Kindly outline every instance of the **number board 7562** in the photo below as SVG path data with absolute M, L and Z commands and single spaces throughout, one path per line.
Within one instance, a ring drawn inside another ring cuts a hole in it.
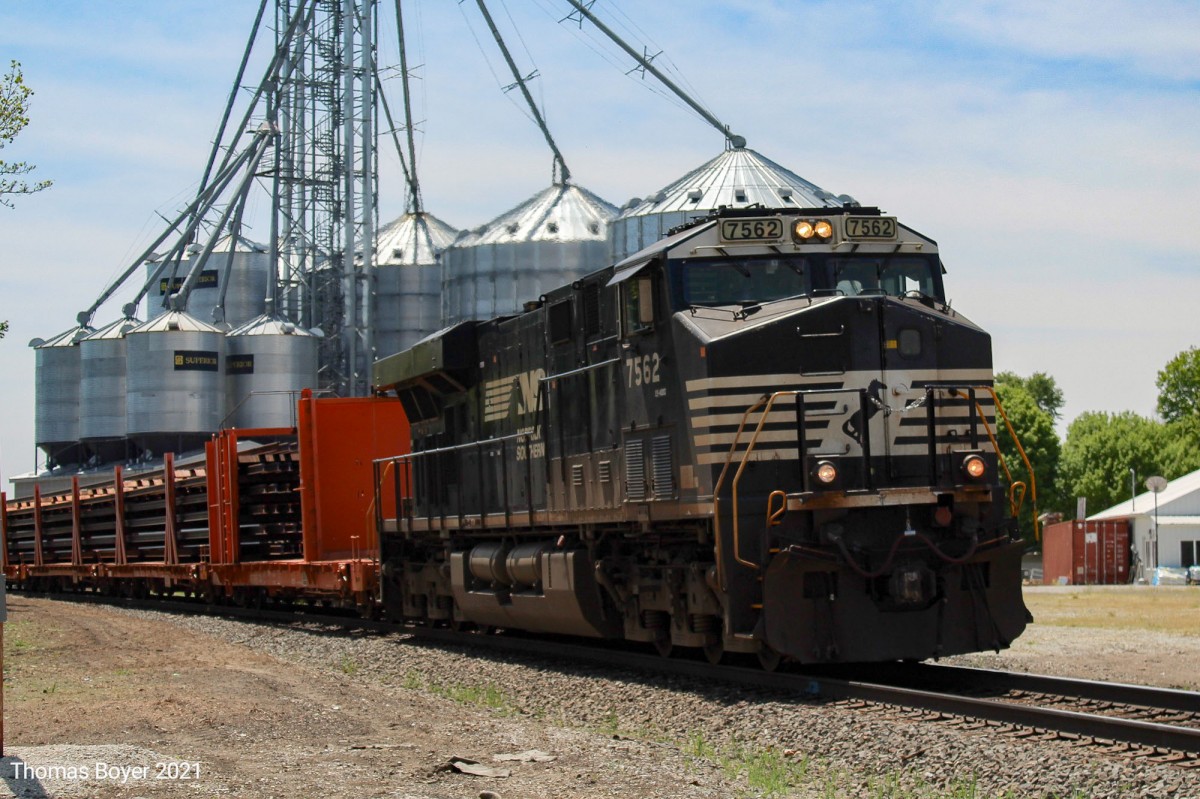
M 766 218 L 749 218 L 722 220 L 720 224 L 720 236 L 722 240 L 727 241 L 749 242 L 754 241 L 778 241 L 783 238 L 784 228 L 783 221 L 776 216 Z

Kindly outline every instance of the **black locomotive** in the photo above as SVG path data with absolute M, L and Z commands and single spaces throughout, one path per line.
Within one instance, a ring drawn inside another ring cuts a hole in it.
M 399 395 L 412 426 L 413 453 L 376 463 L 377 484 L 408 495 L 395 514 L 379 514 L 383 600 L 393 617 L 652 642 L 665 654 L 672 646 L 701 647 L 714 662 L 728 651 L 757 653 L 768 667 L 783 657 L 806 663 L 918 659 L 1007 646 L 1026 625 L 1013 503 L 999 480 L 990 336 L 946 304 L 936 243 L 872 208 L 722 210 L 677 230 L 654 246 L 545 295 L 515 316 L 457 325 L 376 364 L 376 388 Z

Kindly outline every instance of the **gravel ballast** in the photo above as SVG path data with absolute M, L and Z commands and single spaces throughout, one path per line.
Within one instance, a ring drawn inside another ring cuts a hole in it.
M 618 671 L 600 673 L 592 667 L 422 643 L 406 636 L 247 623 L 211 617 L 189 617 L 142 611 L 112 611 L 160 621 L 291 663 L 332 674 L 341 681 L 385 693 L 399 701 L 415 696 L 446 701 L 448 716 L 429 723 L 454 724 L 455 709 L 489 713 L 509 723 L 536 725 L 567 747 L 596 748 L 596 771 L 650 769 L 660 790 L 666 756 L 695 764 L 697 778 L 675 768 L 674 796 L 706 796 L 724 780 L 750 795 L 776 790 L 768 786 L 791 784 L 787 794 L 805 797 L 857 796 L 878 797 L 1200 797 L 1200 772 L 1143 759 L 1128 759 L 1061 740 L 1022 739 L 987 729 L 965 730 L 954 724 L 923 721 L 895 709 L 857 708 L 839 703 L 781 701 L 777 695 L 660 676 Z M 1058 647 L 1079 658 L 1081 647 L 1105 645 L 1091 630 L 1077 637 L 1058 633 Z M 1047 650 L 1042 658 L 1023 657 L 1019 669 L 1055 674 L 1055 652 Z M 968 663 L 1012 668 L 993 656 L 972 656 Z M 603 795 L 603 775 L 587 790 L 578 795 Z M 1139 661 L 1154 654 L 1137 651 L 1131 656 Z M 1101 678 L 1122 680 L 1119 672 Z

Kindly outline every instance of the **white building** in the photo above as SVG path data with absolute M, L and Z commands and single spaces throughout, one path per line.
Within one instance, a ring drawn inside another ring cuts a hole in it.
M 1148 491 L 1095 515 L 1089 516 L 1088 520 L 1128 520 L 1131 524 L 1132 541 L 1134 561 L 1130 572 L 1150 580 L 1152 571 L 1157 567 L 1185 568 L 1200 563 L 1200 469 L 1170 482 L 1157 496 Z M 1155 529 L 1156 505 L 1157 509 L 1157 530 Z

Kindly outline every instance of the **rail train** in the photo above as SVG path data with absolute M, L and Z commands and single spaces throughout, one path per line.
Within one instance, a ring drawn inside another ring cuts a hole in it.
M 652 246 L 528 303 L 520 315 L 454 325 L 374 364 L 376 397 L 362 400 L 303 399 L 298 430 L 223 431 L 209 447 L 194 512 L 181 515 L 174 498 L 154 492 L 137 546 L 107 486 L 6 503 L 3 526 L 6 573 L 19 584 L 131 592 L 187 593 L 237 602 L 299 599 L 348 606 L 400 620 L 649 642 L 665 655 L 677 647 L 700 649 L 714 663 L 730 651 L 756 655 L 764 665 L 923 659 L 1008 646 L 1030 621 L 1020 590 L 1021 541 L 1014 521 L 1025 487 L 998 455 L 1002 414 L 993 391 L 990 337 L 946 302 L 937 243 L 874 208 L 723 208 L 683 226 Z M 322 425 L 318 420 L 328 402 L 364 403 Z M 190 518 L 193 546 L 179 546 L 181 516 Z

